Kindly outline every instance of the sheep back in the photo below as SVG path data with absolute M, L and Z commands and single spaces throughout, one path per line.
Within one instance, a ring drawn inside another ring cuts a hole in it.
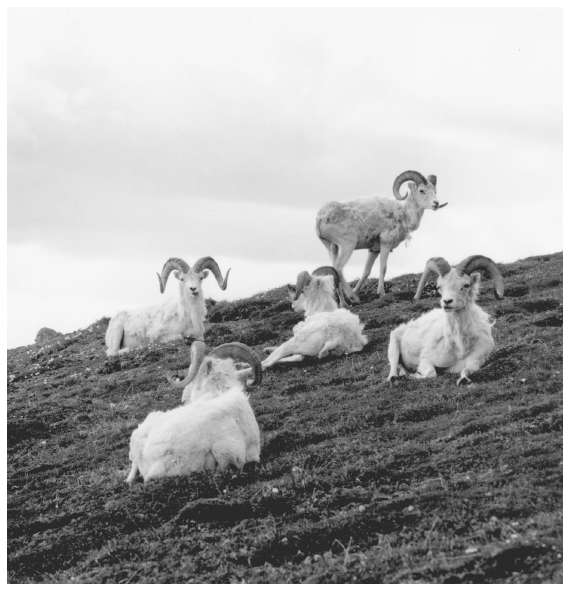
M 308 317 L 293 328 L 295 341 L 302 347 L 314 351 L 320 344 L 321 348 L 327 344 L 327 352 L 334 354 L 346 354 L 362 350 L 369 340 L 363 333 L 364 326 L 358 317 L 345 309 L 338 309 L 331 312 L 318 312 Z M 312 352 L 303 354 L 316 354 Z
M 137 464 L 140 472 L 145 480 L 170 476 L 179 476 L 217 467 L 224 471 L 231 463 L 241 469 L 246 462 L 259 461 L 260 443 L 260 432 L 251 407 L 241 388 L 237 387 L 218 398 L 196 402 L 164 412 L 151 412 L 143 423 L 132 433 L 130 459 Z

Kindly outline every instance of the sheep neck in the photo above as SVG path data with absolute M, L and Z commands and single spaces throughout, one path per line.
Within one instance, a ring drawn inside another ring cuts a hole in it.
M 416 230 L 419 226 L 424 213 L 424 209 L 420 207 L 413 196 L 405 200 L 404 204 L 405 220 L 405 228 L 407 234 Z
M 446 342 L 448 349 L 453 349 L 459 359 L 464 358 L 470 350 L 476 337 L 475 325 L 473 313 L 474 309 L 473 305 L 469 305 L 464 308 L 456 312 L 447 313 L 442 310 L 444 317 L 444 329 L 443 336 Z
M 182 287 L 178 304 L 178 313 L 179 319 L 183 322 L 189 321 L 194 329 L 203 332 L 204 327 L 203 323 L 206 313 L 206 309 L 203 294 L 201 293 L 195 297 L 188 295 Z

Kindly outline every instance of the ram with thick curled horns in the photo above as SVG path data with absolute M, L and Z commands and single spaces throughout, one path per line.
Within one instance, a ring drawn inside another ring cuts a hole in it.
M 215 260 L 210 256 L 200 258 L 191 268 L 183 259 L 170 257 L 165 264 L 159 278 L 160 290 L 163 294 L 171 271 L 179 282 L 179 296 L 161 303 L 129 311 L 124 310 L 117 313 L 110 321 L 106 334 L 107 356 L 123 353 L 135 347 L 140 347 L 159 341 L 167 341 L 189 337 L 203 341 L 204 337 L 204 322 L 207 312 L 202 289 L 202 282 L 208 275 L 211 269 L 222 291 L 226 289 L 229 272 L 223 277 Z
M 205 344 L 196 340 L 191 346 L 191 362 L 187 377 L 179 382 L 168 376 L 169 382 L 176 387 L 184 389 L 182 399 L 184 405 L 165 412 L 157 411 L 150 413 L 131 435 L 129 457 L 131 461 L 131 470 L 127 478 L 127 483 L 132 484 L 140 472 L 145 481 L 172 476 L 181 476 L 204 470 L 215 469 L 225 470 L 231 464 L 241 469 L 245 463 L 259 461 L 260 447 L 260 431 L 245 386 L 234 365 L 234 359 L 250 364 L 253 378 L 247 386 L 252 387 L 259 385 L 262 378 L 261 361 L 255 352 L 244 344 L 235 342 L 218 346 L 205 358 Z
M 495 346 L 492 331 L 493 322 L 488 314 L 476 302 L 480 291 L 481 279 L 477 270 L 484 270 L 494 279 L 494 291 L 496 299 L 502 299 L 504 292 L 504 280 L 497 265 L 490 258 L 480 255 L 474 255 L 463 260 L 453 269 L 443 257 L 434 257 L 428 260 L 414 298 L 414 303 L 420 299 L 424 287 L 431 274 L 437 274 L 437 284 L 440 295 L 440 307 L 402 325 L 391 332 L 388 353 L 390 368 L 388 381 L 393 383 L 397 377 L 409 374 L 419 379 L 436 377 L 438 372 L 460 374 L 456 385 L 472 383 L 468 376 L 480 368 Z
M 327 249 L 334 268 L 339 272 L 342 287 L 348 298 L 354 302 L 360 302 L 358 294 L 369 275 L 376 258 L 380 255 L 380 269 L 377 294 L 385 295 L 384 281 L 389 253 L 403 241 L 410 238 L 410 233 L 418 228 L 425 209 L 437 210 L 448 204 L 440 204 L 436 192 L 436 177 L 431 175 L 426 178 L 416 171 L 406 171 L 397 177 L 393 186 L 393 193 L 396 199 L 375 196 L 358 198 L 343 202 L 332 201 L 325 204 L 317 213 L 316 224 L 316 233 Z M 343 269 L 355 249 L 366 249 L 370 251 L 361 277 L 354 291 L 344 277 Z M 404 196 L 400 196 L 400 187 L 409 180 L 409 192 Z

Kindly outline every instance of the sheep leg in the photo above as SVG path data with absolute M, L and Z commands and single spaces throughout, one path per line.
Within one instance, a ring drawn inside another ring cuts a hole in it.
M 339 306 L 342 308 L 347 308 L 347 305 L 345 300 L 343 291 L 340 285 L 339 286 L 337 290 L 337 293 L 339 301 Z
M 384 280 L 387 268 L 387 262 L 389 254 L 391 249 L 391 244 L 381 243 L 380 248 L 380 269 L 378 286 L 377 293 L 382 296 L 386 294 L 385 293 Z
M 418 379 L 433 378 L 437 376 L 436 371 L 434 365 L 425 360 L 421 360 L 419 364 L 416 373 L 412 374 L 412 377 Z
M 134 482 L 138 473 L 138 467 L 137 462 L 133 461 L 130 473 L 125 481 L 127 483 L 130 485 Z
M 451 367 L 448 371 L 457 372 L 461 368 L 460 377 L 456 383 L 460 385 L 470 384 L 469 374 L 479 370 L 490 353 L 493 347 L 493 343 L 486 339 L 479 339 L 471 352 L 465 359 Z
M 343 275 L 343 269 L 354 250 L 354 244 L 346 245 L 343 244 L 338 247 L 338 254 L 333 262 L 333 266 L 338 272 L 342 288 L 349 299 L 354 303 L 359 303 L 360 301 L 359 297 L 353 290 Z
M 404 327 L 400 327 L 391 331 L 388 349 L 388 356 L 390 367 L 389 375 L 387 381 L 393 384 L 398 376 L 398 370 L 400 366 L 400 353 L 401 337 L 403 333 Z
M 362 275 L 355 288 L 354 287 L 354 292 L 358 294 L 364 283 L 369 276 L 372 269 L 374 263 L 380 253 L 369 249 L 367 259 Z
M 321 359 L 324 357 L 328 356 L 330 352 L 334 350 L 340 343 L 336 340 L 328 340 L 330 341 L 326 341 L 324 345 L 317 355 L 318 358 Z
M 296 345 L 294 339 L 291 339 L 275 349 L 262 363 L 262 368 L 265 369 L 273 365 L 285 357 L 288 357 L 296 353 Z
M 263 348 L 263 350 L 264 352 L 269 354 L 273 352 L 278 348 L 274 346 L 270 347 L 267 347 Z
M 346 308 L 346 303 L 342 294 L 343 290 L 353 303 L 359 303 L 359 299 L 343 276 L 342 269 L 351 255 L 356 245 L 356 242 L 340 246 L 321 236 L 318 231 L 316 232 L 320 240 L 327 249 L 332 265 L 339 274 L 339 278 L 341 283 L 339 287 L 339 294 L 341 294 L 341 302 Z M 342 256 L 342 262 L 339 262 Z
M 305 357 L 306 356 L 299 354 L 295 354 L 297 355 L 292 355 L 288 357 L 282 358 L 278 361 L 278 363 L 291 362 L 298 362 L 302 361 Z
M 107 347 L 106 355 L 111 356 L 119 353 L 122 344 L 124 333 L 124 324 L 126 316 L 126 312 L 119 312 L 110 322 L 106 334 L 106 343 Z

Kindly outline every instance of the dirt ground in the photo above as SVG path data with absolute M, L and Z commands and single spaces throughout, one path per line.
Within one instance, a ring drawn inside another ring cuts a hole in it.
M 264 372 L 263 384 L 250 397 L 262 434 L 261 460 L 240 471 L 209 472 L 130 486 L 124 483 L 129 468 L 128 453 L 130 434 L 150 411 L 171 409 L 180 403 L 180 393 L 166 382 L 165 371 L 187 369 L 190 344 L 183 342 L 152 346 L 109 360 L 104 355 L 104 337 L 108 319 L 46 343 L 8 350 L 8 582 L 13 583 L 130 583 L 237 582 L 529 583 L 562 582 L 562 463 L 563 309 L 562 252 L 500 265 L 507 286 L 504 300 L 494 300 L 491 281 L 485 280 L 480 303 L 495 319 L 495 350 L 469 386 L 455 386 L 457 376 L 442 375 L 432 380 L 400 379 L 395 388 L 388 385 L 387 345 L 391 329 L 439 305 L 432 284 L 418 305 L 409 303 L 420 274 L 403 276 L 388 282 L 388 296 L 377 299 L 374 279 L 366 283 L 362 303 L 352 308 L 366 325 L 369 342 L 362 352 L 345 357 L 286 364 Z M 237 340 L 252 346 L 264 358 L 263 347 L 284 342 L 301 317 L 292 310 L 282 287 L 238 302 L 209 302 L 207 348 Z

